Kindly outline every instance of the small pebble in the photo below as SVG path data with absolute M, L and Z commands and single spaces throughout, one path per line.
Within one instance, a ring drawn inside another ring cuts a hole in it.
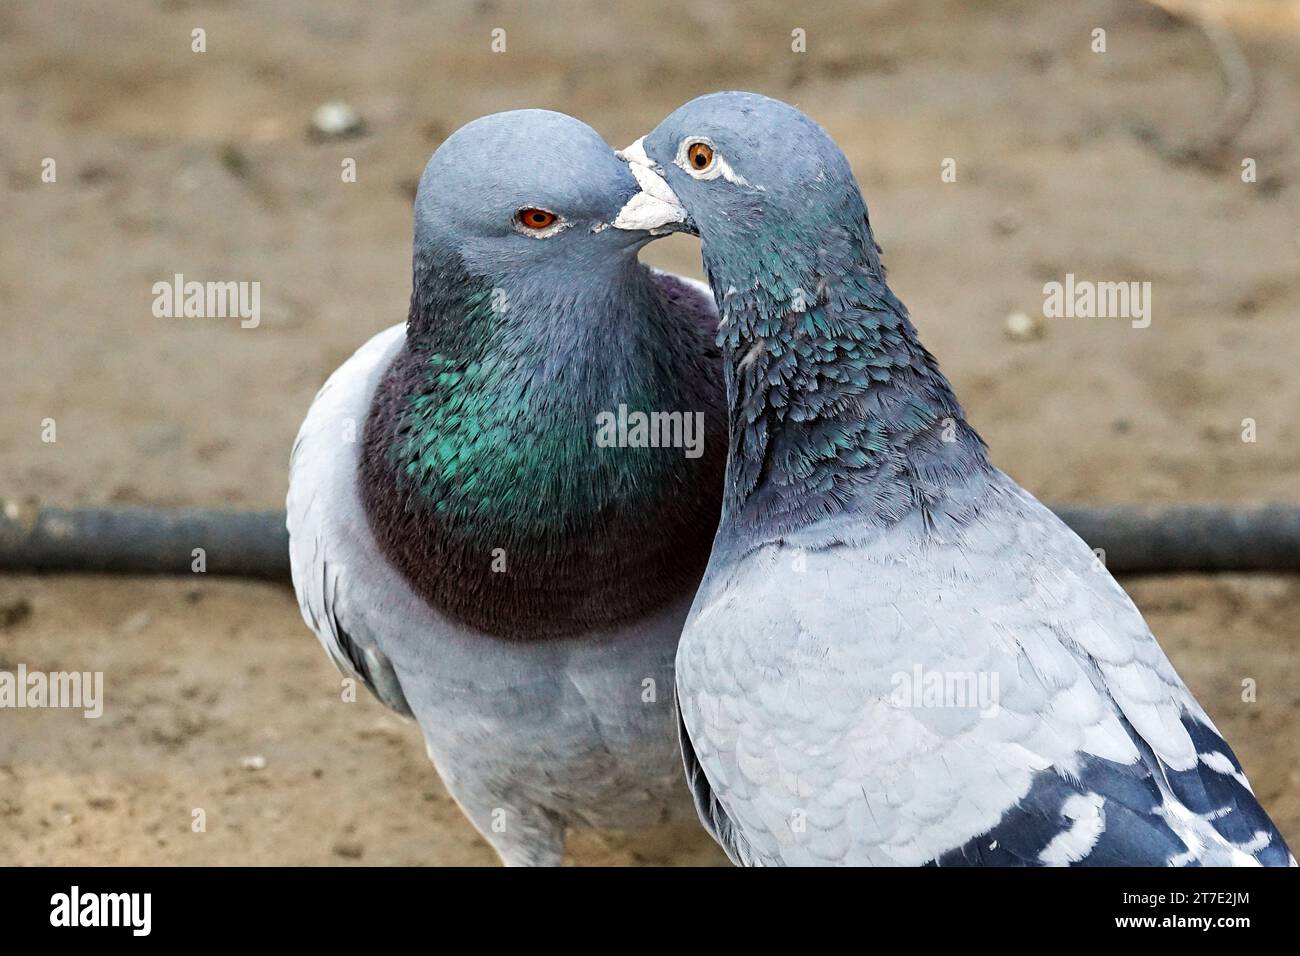
M 993 220 L 993 228 L 996 233 L 1003 236 L 1012 236 L 1021 229 L 1023 224 L 1022 218 L 1016 209 L 1008 208 L 1000 212 Z
M 251 170 L 251 163 L 247 155 L 237 144 L 227 143 L 221 149 L 219 154 L 222 165 L 233 175 L 238 178 L 247 179 Z
M 39 506 L 33 499 L 21 500 L 9 498 L 4 500 L 3 511 L 6 519 L 14 523 L 24 530 L 29 531 L 36 526 L 40 511 Z
M 334 854 L 340 857 L 348 859 L 359 859 L 363 856 L 364 850 L 363 846 L 359 843 L 351 842 L 341 842 L 335 844 L 333 848 Z
M 1042 320 L 1023 312 L 1014 312 L 1007 316 L 1004 325 L 1004 331 L 1008 338 L 1018 341 L 1028 341 L 1041 338 L 1044 333 Z
M 314 136 L 321 139 L 338 139 L 361 135 L 365 129 L 365 122 L 357 111 L 348 104 L 340 101 L 333 101 L 320 105 L 313 114 L 311 122 L 311 130 Z
M 103 182 L 111 178 L 111 170 L 106 166 L 94 163 L 82 167 L 78 175 L 81 182 L 92 185 Z
M 132 635 L 137 634 L 147 629 L 151 622 L 152 616 L 149 611 L 143 609 L 131 615 L 118 626 L 118 633 L 124 635 Z
M 7 630 L 15 627 L 30 618 L 33 610 L 31 602 L 24 596 L 17 599 L 0 604 L 0 630 Z
M 262 754 L 241 757 L 240 764 L 242 768 L 251 771 L 259 771 L 266 768 L 267 764 L 267 759 Z

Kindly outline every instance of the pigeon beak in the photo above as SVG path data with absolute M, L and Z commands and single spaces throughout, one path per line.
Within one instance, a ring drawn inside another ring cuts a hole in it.
M 645 152 L 642 137 L 626 148 L 615 152 L 617 157 L 627 163 L 640 188 L 622 208 L 612 224 L 616 228 L 631 231 L 641 231 L 660 236 L 680 231 L 695 231 L 682 204 Z

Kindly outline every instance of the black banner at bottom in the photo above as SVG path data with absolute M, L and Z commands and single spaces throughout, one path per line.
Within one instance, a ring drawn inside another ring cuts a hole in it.
M 565 869 L 545 872 L 492 869 L 199 869 L 2 869 L 0 907 L 7 941 L 77 935 L 79 941 L 239 942 L 286 932 L 295 944 L 385 944 L 406 937 L 435 943 L 443 934 L 484 933 L 483 942 L 575 940 L 666 943 L 676 934 L 694 947 L 713 938 L 730 943 L 792 928 L 808 933 L 808 943 L 851 926 L 856 934 L 1004 932 L 1008 929 L 1049 932 L 1062 939 L 1151 934 L 1198 934 L 1225 941 L 1256 931 L 1279 933 L 1293 925 L 1300 872 L 1249 870 L 796 870 L 747 872 L 725 869 Z

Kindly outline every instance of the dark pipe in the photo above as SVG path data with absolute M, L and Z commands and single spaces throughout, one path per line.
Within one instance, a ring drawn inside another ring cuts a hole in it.
M 1158 573 L 1234 571 L 1300 571 L 1300 506 L 1276 504 L 1244 506 L 1199 504 L 1154 505 L 1061 506 L 1053 510 L 1092 547 L 1105 549 L 1106 566 L 1115 573 Z
M 91 508 L 47 508 L 26 516 L 0 515 L 0 572 L 93 572 L 123 574 L 193 574 L 194 548 L 204 548 L 207 574 L 279 578 L 288 577 L 287 535 L 281 511 L 249 512 L 201 509 Z M 1063 506 L 1055 510 L 1091 547 L 1104 549 L 1106 565 L 1115 573 L 1153 573 L 1239 571 L 1300 571 L 1300 507 L 1287 505 L 1239 506 L 1209 505 Z
M 211 509 L 85 508 L 46 508 L 26 518 L 0 517 L 0 572 L 95 572 L 119 574 L 194 574 L 194 549 L 203 548 L 207 574 L 234 576 L 288 578 L 288 539 L 283 511 L 249 512 Z

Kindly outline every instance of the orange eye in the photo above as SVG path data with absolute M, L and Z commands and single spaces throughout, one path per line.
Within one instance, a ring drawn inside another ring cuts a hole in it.
M 535 230 L 542 230 L 553 224 L 557 218 L 556 214 L 541 208 L 525 208 L 518 212 L 516 218 L 519 224 L 528 229 Z
M 700 142 L 691 145 L 687 151 L 687 160 L 695 170 L 701 171 L 707 169 L 713 161 L 714 150 L 707 144 Z

